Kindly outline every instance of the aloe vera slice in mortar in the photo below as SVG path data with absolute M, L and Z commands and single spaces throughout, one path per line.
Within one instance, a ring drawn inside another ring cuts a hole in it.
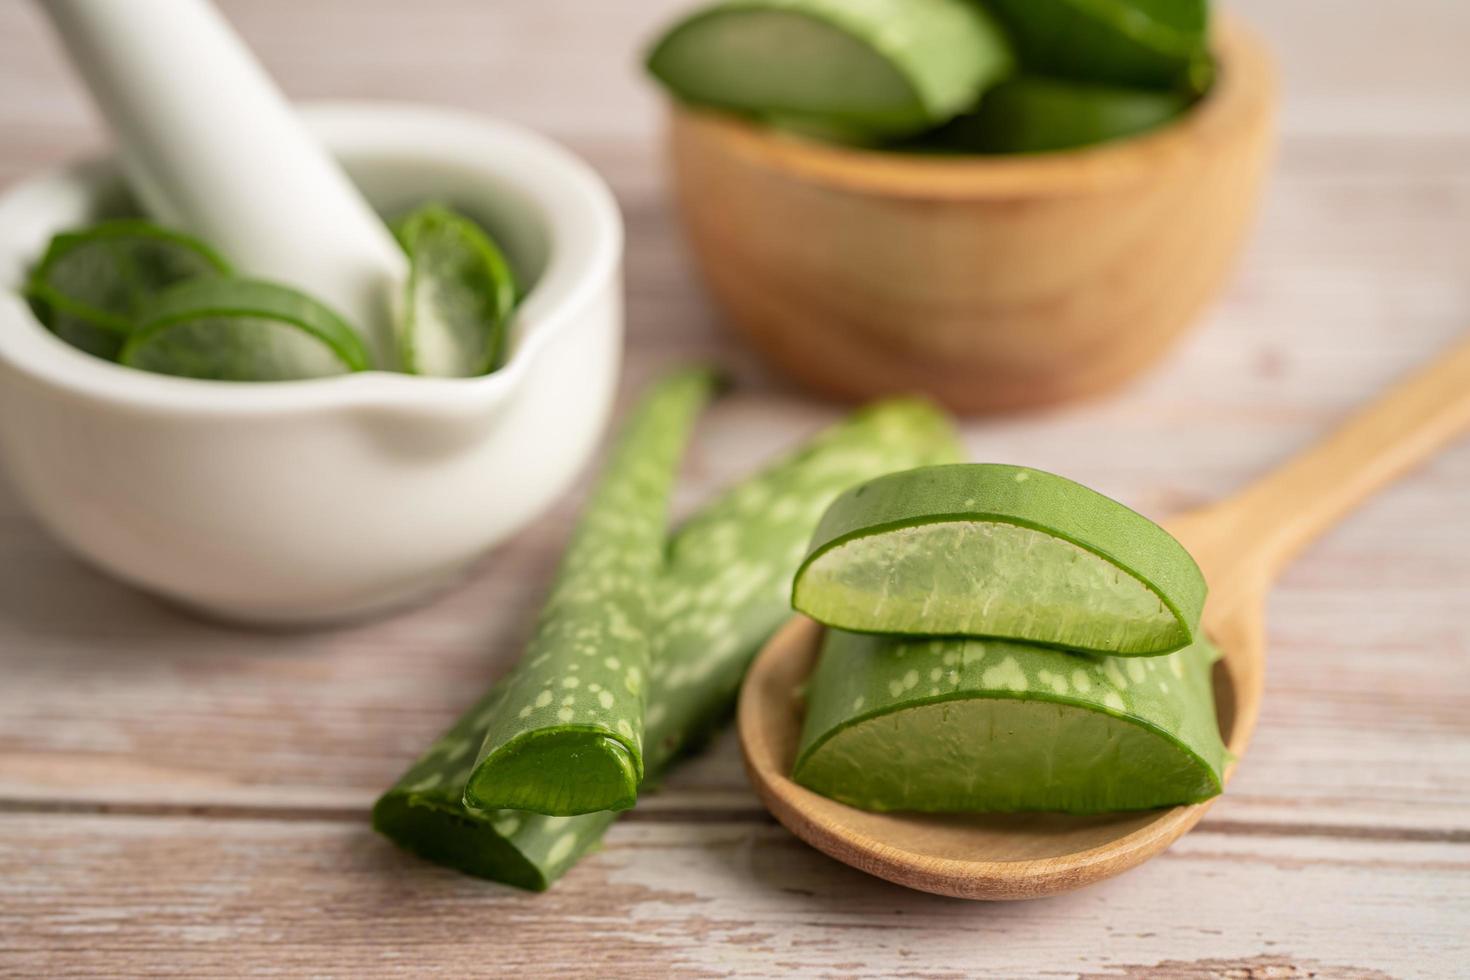
M 1198 802 L 1219 794 L 1227 755 L 1217 728 L 1209 671 L 1218 654 L 1204 639 L 1167 656 L 1151 658 L 1088 657 L 1029 644 L 960 638 L 933 639 L 863 635 L 828 629 L 819 663 L 808 687 L 808 709 L 793 774 L 795 782 L 861 809 L 954 812 L 1054 811 L 1092 813 Z
M 926 403 L 896 399 L 859 412 L 754 477 L 736 484 L 689 519 L 670 541 L 669 559 L 659 579 L 655 659 L 647 700 L 645 744 L 646 781 L 658 779 L 681 754 L 690 750 L 727 718 L 748 662 L 766 639 L 789 615 L 790 582 L 822 507 L 845 486 L 887 471 L 957 458 L 960 450 L 948 420 Z M 478 746 L 507 686 L 502 682 L 466 713 L 376 802 L 373 825 L 402 848 L 464 872 L 534 890 L 544 889 L 596 844 L 617 814 L 607 811 L 562 818 L 509 810 L 486 811 L 463 805 L 462 790 Z
M 644 700 L 649 671 L 651 590 L 664 561 L 667 502 L 693 423 L 713 392 L 714 378 L 707 370 L 677 373 L 657 383 L 639 404 L 617 440 L 568 547 L 524 659 L 506 683 L 506 696 L 491 714 L 478 758 L 464 789 L 465 804 L 483 809 L 521 809 L 560 816 L 632 807 L 644 772 Z
M 1147 132 L 1179 116 L 1194 100 L 1185 92 L 1081 84 L 1033 76 L 1009 79 L 987 92 L 974 112 L 959 117 L 922 139 L 922 148 L 975 153 L 1030 153 L 1060 150 L 1101 143 Z
M 482 376 L 499 366 L 505 352 L 509 318 L 517 297 L 513 274 L 498 247 L 477 224 L 439 204 L 428 204 L 394 223 L 394 233 L 409 257 L 410 265 L 398 327 L 402 370 L 415 374 L 448 377 Z
M 189 279 L 228 276 L 229 265 L 205 243 L 142 220 L 123 219 L 100 223 L 82 230 L 55 235 L 30 277 L 25 291 L 47 328 L 74 347 L 109 360 L 116 359 L 136 322 L 137 313 L 161 291 Z
M 1006 38 L 983 7 L 968 0 L 729 0 L 700 10 L 668 31 L 649 54 L 648 69 L 676 96 L 690 103 L 793 120 L 808 119 L 849 132 L 900 135 L 926 129 L 970 107 L 984 88 L 1009 72 L 1012 62 Z
M 1065 478 L 1031 468 L 994 464 L 955 464 L 889 474 L 842 493 L 823 516 L 793 587 L 793 606 L 824 624 L 854 631 L 927 635 L 965 635 L 1007 638 L 1093 652 L 1126 655 L 1157 655 L 1181 648 L 1193 641 L 1206 593 L 1204 578 L 1184 547 L 1159 526 L 1121 504 Z
M 1209 13 L 1207 0 L 987 0 L 999 20 L 1005 25 L 1014 43 L 1020 60 L 1029 72 L 1095 83 L 1166 88 L 1179 87 L 1199 93 L 1207 87 L 1213 71 L 1207 49 Z
M 241 381 L 271 381 L 308 379 L 369 369 L 369 352 L 358 334 L 332 310 L 309 296 L 280 284 L 246 279 L 192 279 L 160 293 L 139 312 L 137 324 L 118 358 L 125 365 L 153 372 L 202 379 Z

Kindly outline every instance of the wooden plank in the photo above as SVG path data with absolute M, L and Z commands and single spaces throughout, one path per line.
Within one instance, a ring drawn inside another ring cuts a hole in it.
M 536 976 L 775 975 L 1055 976 L 1061 974 L 1206 975 L 1271 966 L 1332 976 L 1452 974 L 1470 953 L 1465 930 L 1470 849 L 1463 843 L 1268 837 L 1202 828 L 1152 864 L 1091 890 L 1034 903 L 979 905 L 904 891 L 834 864 L 772 825 L 641 822 L 618 825 L 605 848 L 544 895 L 532 896 L 447 873 L 406 858 L 354 822 L 176 819 L 8 814 L 0 822 L 0 969 L 31 975 L 142 975 L 241 976 L 263 974 L 458 976 L 526 972 Z

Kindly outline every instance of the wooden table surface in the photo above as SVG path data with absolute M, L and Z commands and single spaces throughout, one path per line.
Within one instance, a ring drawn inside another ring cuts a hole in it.
M 831 862 L 770 821 L 748 789 L 730 738 L 681 770 L 549 893 L 535 896 L 460 876 L 401 854 L 367 828 L 369 803 L 455 714 L 514 660 L 576 510 L 573 498 L 489 558 L 472 581 L 422 608 L 377 624 L 305 635 L 255 634 L 200 622 L 94 572 L 57 546 L 0 485 L 0 975 L 527 975 L 878 974 L 1034 976 L 1465 976 L 1470 969 L 1470 444 L 1461 444 L 1359 512 L 1299 560 L 1270 602 L 1268 692 L 1256 739 L 1229 791 L 1198 829 L 1153 863 L 1088 891 L 1031 903 L 986 906 L 910 893 Z M 1259 227 L 1229 295 L 1158 371 L 1118 395 L 1064 410 L 965 426 L 972 456 L 1060 470 L 1157 516 L 1225 493 L 1323 433 L 1341 414 L 1470 329 L 1470 10 L 1462 1 L 1256 0 L 1238 5 L 1276 43 L 1288 93 L 1279 163 Z M 293 96 L 430 100 L 520 119 L 566 140 L 610 178 L 627 216 L 630 335 L 624 397 L 666 364 L 706 356 L 733 367 L 741 385 L 704 424 L 679 504 L 685 508 L 839 413 L 770 376 L 721 329 L 690 271 L 665 201 L 657 149 L 658 101 L 634 68 L 634 51 L 679 0 L 332 0 L 234 0 L 226 10 Z M 104 138 L 31 5 L 9 0 L 0 5 L 0 184 L 104 144 Z

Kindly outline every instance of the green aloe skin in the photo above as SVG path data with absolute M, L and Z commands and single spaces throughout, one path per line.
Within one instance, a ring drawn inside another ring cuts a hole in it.
M 824 624 L 854 631 L 917 635 L 964 635 L 1013 639 L 1103 654 L 1157 657 L 1194 641 L 1206 593 L 1204 577 L 1186 550 L 1162 528 L 1119 503 L 1063 477 L 1026 467 L 968 463 L 928 467 L 886 475 L 847 490 L 825 512 L 793 586 L 793 606 Z
M 1150 658 L 1089 657 L 1028 644 L 960 638 L 940 639 L 864 635 L 829 629 L 809 688 L 807 712 L 793 775 L 795 781 L 824 795 L 863 809 L 944 812 L 1055 811 L 1093 813 L 1199 802 L 1219 794 L 1227 755 L 1216 725 L 1210 671 L 1218 653 L 1204 640 L 1167 656 Z
M 208 244 L 139 219 L 116 220 L 55 236 L 30 276 L 25 292 L 38 319 L 62 340 L 97 357 L 149 372 L 220 381 L 283 381 L 313 379 L 377 368 L 429 376 L 468 377 L 494 372 L 504 360 L 517 292 L 511 269 L 493 240 L 474 221 L 433 203 L 408 214 L 395 225 L 395 233 L 408 256 L 410 271 L 399 308 L 397 364 L 375 364 L 359 330 L 318 300 L 282 284 L 238 278 Z
M 714 389 L 712 373 L 695 369 L 659 381 L 643 399 L 617 441 L 573 535 L 523 661 L 504 685 L 505 694 L 492 710 L 476 763 L 463 791 L 466 804 L 482 809 L 520 809 L 559 816 L 632 807 L 644 772 L 644 697 L 649 674 L 652 589 L 664 559 L 668 499 L 692 425 Z
M 821 510 L 844 487 L 888 471 L 956 459 L 961 452 L 947 419 L 925 403 L 901 400 L 883 403 L 856 414 L 756 476 L 733 487 L 691 518 L 673 537 L 656 589 L 654 653 L 646 704 L 645 781 L 657 780 L 678 756 L 696 745 L 727 718 L 746 666 L 767 637 L 788 617 L 790 583 Z M 508 687 L 503 681 L 467 712 L 376 802 L 373 825 L 402 848 L 464 872 L 528 889 L 544 889 L 594 846 L 617 815 L 609 810 L 564 818 L 510 810 L 482 810 L 463 805 L 463 788 L 472 768 L 474 746 L 481 743 Z
M 926 129 L 968 108 L 989 84 L 1011 71 L 1010 46 L 984 7 L 966 0 L 729 0 L 698 11 L 669 30 L 648 55 L 648 69 L 673 93 L 686 101 L 853 134 L 900 136 Z
M 668 30 L 649 55 L 648 69 L 671 94 L 687 103 L 744 114 L 806 138 L 838 144 L 909 151 L 970 154 L 1050 152 L 1105 142 L 1146 132 L 1185 112 L 1208 88 L 1215 74 L 1208 46 L 1208 0 L 729 0 L 697 10 Z
M 33 269 L 25 291 L 42 323 L 64 341 L 102 359 L 115 360 L 123 349 L 139 312 L 159 293 L 186 280 L 223 277 L 231 273 L 226 262 L 203 242 L 139 220 L 121 219 L 100 223 L 81 231 L 61 233 L 53 238 L 39 264 Z

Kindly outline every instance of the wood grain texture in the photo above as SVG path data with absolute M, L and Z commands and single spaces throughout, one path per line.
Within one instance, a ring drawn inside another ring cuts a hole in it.
M 467 880 L 403 857 L 365 830 L 369 802 L 477 692 L 515 660 L 568 531 L 576 495 L 488 560 L 470 582 L 423 608 L 375 625 L 305 635 L 244 633 L 194 620 L 87 569 L 54 545 L 0 488 L 0 975 L 532 974 L 1102 975 L 1461 976 L 1470 895 L 1470 447 L 1461 444 L 1359 512 L 1298 559 L 1270 595 L 1266 694 L 1251 752 L 1206 820 L 1156 861 L 1101 886 L 1043 902 L 979 907 L 911 893 L 841 867 L 772 824 L 747 786 L 731 739 L 682 769 L 549 894 L 534 897 Z M 1470 10 L 1457 0 L 1410 0 L 1396 6 L 1393 44 L 1384 44 L 1383 6 L 1360 0 L 1254 0 L 1234 5 L 1272 41 L 1284 76 L 1283 143 L 1257 230 L 1225 299 L 1158 369 L 1123 391 L 1074 409 L 967 426 L 973 457 L 1058 470 L 1158 517 L 1220 498 L 1318 438 L 1346 412 L 1470 328 L 1470 68 L 1461 56 Z M 682 0 L 418 0 L 231 0 L 225 10 L 294 96 L 424 99 L 520 119 L 567 141 L 611 179 L 628 220 L 629 352 L 625 398 L 665 366 L 705 356 L 729 365 L 739 385 L 704 424 L 679 499 L 683 509 L 840 414 L 767 373 L 725 330 L 698 286 L 666 202 L 657 138 L 662 109 L 629 57 Z M 0 3 L 0 184 L 105 143 L 29 3 Z

